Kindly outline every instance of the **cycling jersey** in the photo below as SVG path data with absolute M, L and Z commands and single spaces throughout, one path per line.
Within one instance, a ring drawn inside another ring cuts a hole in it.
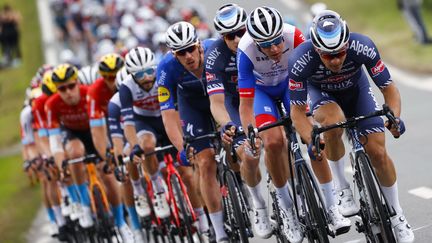
M 108 125 L 109 129 L 110 137 L 123 137 L 123 128 L 121 112 L 121 104 L 119 92 L 117 92 L 110 100 L 110 101 L 108 105 Z
M 33 119 L 30 105 L 26 105 L 22 110 L 20 114 L 20 123 L 21 141 L 22 145 L 27 145 L 32 144 L 35 142 L 34 138 L 32 125 Z
M 114 94 L 116 90 L 111 90 L 105 82 L 103 77 L 99 77 L 93 84 L 89 86 L 87 94 L 88 110 L 89 115 L 90 119 L 90 126 L 101 126 L 105 124 L 105 118 L 108 114 L 107 113 L 108 105 L 109 101 Z
M 34 118 L 34 128 L 38 130 L 38 133 L 39 137 L 44 137 L 48 135 L 46 128 L 47 127 L 46 120 L 46 116 L 44 107 L 46 102 L 50 96 L 46 95 L 47 94 L 42 94 L 42 95 L 32 101 L 32 114 Z
M 356 33 L 350 33 L 346 58 L 339 73 L 334 73 L 325 67 L 310 41 L 308 41 L 298 47 L 290 58 L 289 63 L 290 74 L 289 85 L 292 105 L 303 105 L 307 103 L 307 96 L 309 93 L 310 104 L 312 111 L 325 104 L 333 102 L 339 104 L 347 117 L 365 115 L 379 108 L 369 83 L 367 76 L 362 67 L 364 65 L 370 77 L 379 88 L 384 88 L 392 82 L 389 72 L 381 59 L 375 44 L 366 36 Z M 365 134 L 376 132 L 384 131 L 382 119 L 378 117 L 362 121 L 359 126 L 360 133 Z
M 157 73 L 158 93 L 161 110 L 175 109 L 175 95 L 177 98 L 178 106 L 184 134 L 192 137 L 207 134 L 214 130 L 213 126 L 212 117 L 210 110 L 210 105 L 206 89 L 207 85 L 204 69 L 202 77 L 197 77 L 190 72 L 186 70 L 174 56 L 171 52 L 168 52 L 158 66 Z M 191 144 L 198 152 L 211 146 L 210 140 L 206 139 L 202 139 Z M 209 48 L 215 40 L 213 39 L 206 39 L 200 43 L 204 50 L 204 55 L 206 55 Z
M 237 55 L 238 76 L 238 81 L 240 97 L 245 98 L 254 98 L 254 111 L 257 127 L 276 121 L 279 115 L 274 101 L 281 100 L 289 114 L 289 96 L 287 91 L 288 63 L 288 58 L 296 47 L 304 41 L 304 37 L 300 30 L 293 26 L 288 24 L 284 24 L 282 35 L 284 44 L 283 53 L 279 61 L 273 61 L 262 52 L 248 33 L 243 36 L 239 43 Z

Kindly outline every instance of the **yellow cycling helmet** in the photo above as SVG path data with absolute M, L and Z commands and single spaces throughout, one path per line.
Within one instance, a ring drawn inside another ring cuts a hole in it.
M 120 55 L 114 53 L 103 55 L 99 63 L 99 71 L 102 76 L 111 76 L 115 77 L 116 73 L 122 68 L 124 64 L 124 60 L 123 59 Z
M 52 95 L 52 94 L 56 93 L 57 89 L 55 84 L 52 81 L 52 71 L 46 71 L 43 77 L 42 82 L 42 88 L 41 86 L 43 93 L 44 93 L 48 95 Z
M 74 80 L 78 78 L 78 71 L 76 67 L 72 65 L 68 64 L 61 64 L 56 67 L 53 70 L 51 78 L 53 83 L 57 86 L 70 80 Z

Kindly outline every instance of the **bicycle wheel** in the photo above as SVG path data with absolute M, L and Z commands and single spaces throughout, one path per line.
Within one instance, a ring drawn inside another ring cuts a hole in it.
M 369 209 L 372 210 L 370 213 L 371 218 L 369 224 L 378 226 L 380 232 L 377 234 L 372 233 L 374 236 L 374 240 L 378 242 L 396 242 L 392 231 L 390 215 L 388 208 L 385 204 L 384 196 L 382 194 L 379 187 L 379 183 L 377 182 L 369 159 L 365 153 L 358 153 L 357 157 L 359 166 L 361 170 L 366 191 L 370 198 L 369 199 L 370 206 Z
M 231 206 L 231 212 L 230 216 L 231 229 L 233 229 L 234 235 L 239 237 L 240 242 L 247 243 L 249 242 L 246 225 L 243 212 L 244 208 L 240 207 L 240 201 L 239 203 L 240 197 L 237 195 L 241 193 L 240 189 L 236 185 L 235 179 L 231 171 L 227 171 L 224 173 L 225 181 L 226 185 L 228 189 L 229 199 L 228 207 Z
M 299 166 L 299 174 L 298 179 L 304 194 L 304 198 L 306 203 L 306 207 L 305 213 L 307 218 L 306 223 L 306 235 L 309 241 L 309 242 L 313 242 L 328 243 L 329 241 L 328 236 L 326 219 L 323 214 L 324 210 L 323 204 L 324 203 L 320 202 L 319 192 L 315 186 L 314 188 L 312 181 L 314 179 L 309 169 L 304 165 Z
M 175 199 L 176 206 L 180 211 L 180 218 L 182 221 L 180 227 L 181 227 L 183 232 L 181 232 L 179 236 L 182 238 L 182 237 L 181 233 L 183 233 L 184 233 L 189 242 L 194 242 L 193 237 L 194 231 L 192 230 L 193 226 L 192 224 L 193 222 L 191 210 L 188 205 L 188 204 L 185 199 L 188 195 L 183 193 L 183 191 L 180 184 L 179 179 L 175 174 L 171 178 L 170 182 L 172 186 Z
M 280 215 L 280 211 L 278 201 L 274 187 L 274 186 L 270 180 L 269 184 L 270 183 L 268 187 L 270 195 L 272 199 L 272 208 L 273 214 L 271 217 L 275 222 L 274 228 L 273 231 L 277 241 L 277 243 L 289 243 L 288 239 L 285 236 L 282 232 L 281 228 L 283 225 L 282 219 Z
M 93 186 L 93 197 L 95 201 L 97 221 L 96 225 L 96 229 L 99 241 L 100 242 L 106 242 L 111 243 L 112 241 L 113 232 L 111 221 L 109 217 L 107 212 L 105 212 L 105 208 L 102 197 L 102 193 L 101 189 L 97 186 Z

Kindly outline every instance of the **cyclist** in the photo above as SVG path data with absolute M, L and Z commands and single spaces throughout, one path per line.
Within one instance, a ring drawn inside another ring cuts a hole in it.
M 101 158 L 108 163 L 106 155 L 106 151 L 110 147 L 108 137 L 109 139 L 106 124 L 106 118 L 108 115 L 108 102 L 117 90 L 116 88 L 115 81 L 116 74 L 124 64 L 123 58 L 117 54 L 112 53 L 101 56 L 98 69 L 101 76 L 88 89 L 87 96 L 88 108 L 88 112 L 91 134 L 93 142 L 98 153 Z M 106 187 L 107 196 L 110 203 L 111 204 L 116 226 L 118 227 L 124 241 L 129 242 L 133 242 L 133 236 L 124 218 L 123 205 L 121 202 L 121 196 L 119 184 L 117 182 L 113 173 L 106 173 L 102 171 L 102 168 L 99 168 L 101 177 Z
M 350 33 L 347 25 L 335 11 L 325 10 L 316 16 L 310 29 L 311 40 L 304 43 L 295 50 L 289 61 L 290 78 L 289 83 L 291 98 L 291 115 L 297 130 L 313 151 L 310 137 L 312 126 L 306 122 L 305 110 L 307 103 L 307 95 L 309 95 L 311 108 L 315 120 L 323 126 L 342 121 L 347 117 L 365 115 L 379 109 L 378 105 L 367 77 L 369 75 L 383 94 L 385 102 L 394 112 L 400 127 L 400 133 L 393 127 L 389 128 L 393 135 L 400 135 L 404 133 L 405 129 L 404 123 L 399 117 L 401 113 L 401 100 L 399 92 L 382 60 L 374 43 L 366 36 L 356 33 Z M 414 234 L 403 214 L 402 209 L 399 203 L 395 167 L 385 148 L 384 124 L 381 118 L 372 118 L 360 123 L 359 130 L 366 150 L 376 171 L 383 192 L 389 203 L 395 210 L 397 214 L 391 220 L 398 242 L 413 242 Z M 344 176 L 344 166 L 346 159 L 345 150 L 342 139 L 343 129 L 337 129 L 324 133 L 324 141 L 326 145 L 326 153 L 335 176 L 335 182 L 342 204 L 349 206 L 340 208 L 341 212 L 347 216 L 356 213 L 350 210 L 350 204 L 354 204 L 351 190 Z M 363 65 L 367 68 L 368 75 L 362 70 Z
M 166 33 L 167 46 L 171 49 L 164 57 L 158 66 L 157 77 L 159 100 L 164 126 L 170 140 L 179 152 L 179 158 L 184 165 L 189 164 L 183 145 L 183 134 L 193 137 L 207 134 L 213 131 L 213 124 L 211 116 L 209 100 L 206 90 L 206 84 L 204 68 L 204 55 L 208 48 L 214 41 L 210 39 L 205 40 L 201 42 L 198 38 L 195 28 L 189 23 L 181 21 L 170 26 Z M 207 207 L 211 221 L 215 230 L 215 234 L 217 242 L 228 242 L 228 237 L 223 228 L 223 215 L 221 205 L 221 196 L 216 175 L 216 162 L 214 158 L 214 151 L 208 138 L 191 143 L 197 154 L 194 163 L 196 167 L 195 173 L 199 174 L 199 188 L 204 202 Z M 202 224 L 206 219 L 202 209 L 195 209 L 200 221 L 200 231 L 208 231 L 207 226 Z M 175 108 L 175 98 L 177 98 L 178 106 L 178 114 Z
M 98 63 L 95 63 L 95 64 L 82 67 L 78 72 L 78 78 L 81 84 L 86 85 L 90 85 L 94 83 L 100 76 L 98 68 Z
M 87 103 L 86 101 L 87 87 L 79 85 L 77 78 L 77 68 L 68 64 L 61 64 L 54 68 L 51 78 L 56 87 L 57 92 L 48 99 L 45 104 L 45 108 L 49 138 L 50 150 L 54 158 L 58 168 L 62 168 L 62 162 L 66 159 L 73 159 L 82 157 L 86 153 L 97 153 L 92 142 L 89 127 L 89 119 L 87 113 Z M 80 225 L 84 228 L 90 228 L 93 224 L 93 220 L 91 214 L 89 193 L 86 182 L 87 182 L 82 162 L 69 165 L 73 181 L 73 187 L 78 189 L 78 195 L 71 194 L 72 199 L 79 200 L 82 211 L 79 220 Z M 62 130 L 66 134 L 62 140 Z M 62 141 L 64 139 L 64 146 Z
M 244 135 L 237 138 L 233 141 L 232 136 L 232 128 L 242 130 L 239 114 L 239 99 L 237 79 L 237 74 L 236 55 L 239 41 L 246 31 L 246 25 L 247 15 L 245 10 L 236 4 L 225 4 L 219 8 L 214 19 L 214 25 L 221 38 L 217 39 L 206 53 L 205 58 L 205 67 L 207 82 L 207 90 L 210 101 L 210 106 L 213 116 L 218 123 L 222 125 L 221 131 L 226 134 L 223 141 L 232 144 L 242 162 L 241 166 L 242 174 L 248 185 L 256 185 L 255 178 L 261 178 L 260 172 L 256 169 L 259 162 L 259 158 L 255 158 L 246 154 L 242 145 L 246 137 Z M 268 238 L 272 235 L 272 230 L 267 213 L 267 209 L 260 207 L 259 202 L 255 202 L 257 199 L 253 197 L 255 207 L 254 218 L 254 228 L 257 235 L 262 238 Z M 247 172 L 251 170 L 249 165 L 254 165 L 251 172 Z M 254 190 L 254 187 L 248 186 L 249 190 Z M 253 177 L 249 178 L 252 173 Z M 258 194 L 254 192 L 252 195 Z
M 132 231 L 136 242 L 145 242 L 141 230 L 141 225 L 137 211 L 139 211 L 141 217 L 150 216 L 150 209 L 145 197 L 143 196 L 141 201 L 137 195 L 143 195 L 145 190 L 142 186 L 137 168 L 136 166 L 131 163 L 126 163 L 127 168 L 131 180 L 126 179 L 122 184 L 123 200 L 130 218 Z M 123 133 L 123 119 L 121 115 L 121 105 L 119 91 L 110 99 L 108 106 L 108 125 L 110 136 L 112 141 L 113 151 L 116 159 L 124 154 L 129 154 L 130 147 L 128 143 L 125 145 Z M 115 80 L 118 91 L 122 82 L 127 78 L 128 74 L 125 65 L 116 73 L 116 80 Z

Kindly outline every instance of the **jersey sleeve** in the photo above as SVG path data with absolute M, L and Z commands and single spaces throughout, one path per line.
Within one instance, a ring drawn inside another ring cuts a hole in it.
M 108 107 L 108 122 L 109 132 L 111 137 L 123 137 L 123 132 L 121 126 L 121 110 L 119 106 L 112 102 L 109 102 Z
M 34 143 L 33 131 L 32 126 L 32 117 L 31 108 L 27 106 L 21 111 L 20 116 L 20 121 L 21 137 L 21 141 L 22 145 L 26 145 Z
M 374 82 L 380 89 L 384 88 L 389 85 L 392 81 L 391 76 L 387 68 L 381 58 L 376 46 L 372 40 L 366 36 L 357 34 L 359 37 L 352 41 L 349 49 L 355 53 L 363 63 L 365 66 L 367 71 Z
M 207 52 L 205 56 L 205 67 L 207 86 L 207 92 L 209 96 L 216 94 L 224 94 L 224 89 L 223 80 L 225 77 L 223 70 L 224 65 L 223 60 L 223 55 L 217 46 Z
M 88 108 L 87 106 L 88 111 L 88 115 L 90 120 L 90 126 L 92 127 L 96 127 L 105 125 L 105 115 L 102 108 L 101 104 L 99 100 L 100 98 L 99 93 L 97 87 L 97 82 L 89 87 L 87 94 L 87 100 Z
M 171 109 L 175 109 L 175 98 L 174 100 L 175 95 L 176 77 L 175 79 L 176 72 L 171 71 L 170 65 L 172 65 L 172 62 L 167 62 L 166 60 L 167 56 L 166 56 L 158 66 L 157 72 L 158 96 L 161 111 Z
M 238 48 L 237 57 L 238 79 L 239 93 L 241 98 L 254 98 L 255 84 L 256 79 L 253 73 L 253 71 L 254 67 L 252 62 L 249 58 L 244 52 L 239 49 Z
M 51 99 L 51 98 L 46 102 L 45 107 L 45 109 L 47 125 L 48 132 L 50 136 L 55 135 L 59 135 L 61 132 L 60 127 L 60 123 L 58 119 L 57 112 L 55 104 L 55 99 Z M 51 97 L 54 98 L 56 97 Z
M 125 126 L 126 125 L 134 125 L 133 101 L 132 93 L 128 86 L 124 84 L 122 84 L 119 91 L 120 101 L 122 105 L 121 112 L 121 116 L 123 117 Z
M 288 86 L 290 94 L 290 105 L 307 105 L 307 83 L 306 74 L 304 73 L 304 69 L 300 71 L 296 68 L 297 62 L 302 55 L 303 54 L 300 49 L 295 49 L 289 58 L 288 63 L 288 67 L 289 73 L 287 78 L 288 80 Z
M 305 41 L 305 38 L 302 32 L 297 28 L 295 28 L 294 37 L 294 48 L 295 48 L 299 45 Z

